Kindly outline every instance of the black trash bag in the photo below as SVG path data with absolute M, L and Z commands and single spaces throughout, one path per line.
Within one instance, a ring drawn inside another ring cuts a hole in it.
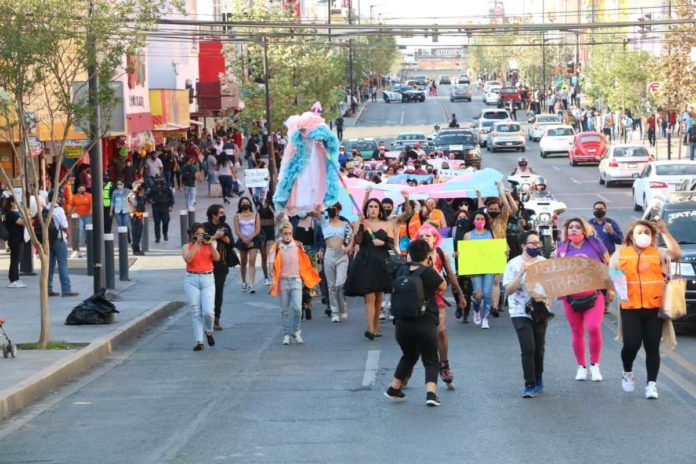
M 109 324 L 113 322 L 113 315 L 119 312 L 112 303 L 105 298 L 105 289 L 101 289 L 98 293 L 84 300 L 73 309 L 66 319 L 66 325 L 92 325 Z

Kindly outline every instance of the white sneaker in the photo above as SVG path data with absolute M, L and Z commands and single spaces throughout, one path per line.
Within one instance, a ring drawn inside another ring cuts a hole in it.
M 481 320 L 480 312 L 474 312 L 474 322 L 476 325 L 480 325 L 482 321 Z
M 600 371 L 599 366 L 598 364 L 592 364 L 590 367 L 590 373 L 591 381 L 595 382 L 599 382 L 603 381 L 603 378 Z
M 286 335 L 283 338 L 283 345 L 289 345 L 290 343 L 290 336 Z
M 254 294 L 256 293 L 253 285 L 249 285 L 248 290 L 250 294 Z
M 270 286 L 271 284 L 270 280 L 267 277 L 264 281 L 264 285 L 266 286 Z
M 11 282 L 8 286 L 8 288 L 24 288 L 27 286 L 20 280 L 16 280 L 18 281 Z
M 587 377 L 587 368 L 579 365 L 577 369 L 577 372 L 575 378 L 576 381 L 585 381 Z
M 246 291 L 249 287 L 246 282 L 243 282 L 242 285 L 242 291 Z
M 339 315 L 335 314 L 331 316 L 331 322 L 336 323 L 340 322 L 340 318 Z
M 386 320 L 387 318 L 387 317 L 384 312 L 385 311 L 381 311 L 379 316 L 379 320 L 382 321 Z
M 650 381 L 645 388 L 645 395 L 646 399 L 658 399 L 658 392 L 656 386 L 656 382 L 652 381 Z
M 347 313 L 343 313 L 345 314 L 340 314 L 339 316 L 341 321 L 346 321 L 348 320 L 348 316 Z
M 635 388 L 635 385 L 634 376 L 632 372 L 623 372 L 622 377 L 622 387 L 625 392 L 633 392 Z
M 489 325 L 488 318 L 483 318 L 481 321 L 481 328 L 484 329 L 489 329 Z
M 304 341 L 302 336 L 301 331 L 298 331 L 294 333 L 293 336 L 297 344 L 303 344 Z
M 394 316 L 390 314 L 388 317 L 389 321 L 394 321 L 395 317 Z

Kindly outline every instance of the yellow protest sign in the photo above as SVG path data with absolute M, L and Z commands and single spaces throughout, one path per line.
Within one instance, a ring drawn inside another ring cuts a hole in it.
M 483 240 L 462 240 L 457 242 L 458 264 L 458 275 L 496 274 L 504 273 L 507 261 L 506 253 L 507 247 L 506 239 L 485 239 Z

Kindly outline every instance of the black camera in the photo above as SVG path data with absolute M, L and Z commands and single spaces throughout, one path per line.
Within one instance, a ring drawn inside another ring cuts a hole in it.
M 207 233 L 204 233 L 202 237 L 205 242 L 206 240 L 206 242 L 211 240 L 211 235 Z

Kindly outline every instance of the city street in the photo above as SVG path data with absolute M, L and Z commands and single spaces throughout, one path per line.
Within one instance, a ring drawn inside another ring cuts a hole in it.
M 189 312 L 185 308 L 89 374 L 0 424 L 0 463 L 216 463 L 369 463 L 461 462 L 482 463 L 691 463 L 696 449 L 693 427 L 696 408 L 696 335 L 682 335 L 675 353 L 663 353 L 659 401 L 646 401 L 641 388 L 645 377 L 644 358 L 639 356 L 635 366 L 637 389 L 630 395 L 621 390 L 620 344 L 615 340 L 616 324 L 614 314 L 604 317 L 603 382 L 577 382 L 569 328 L 558 305 L 554 305 L 558 316 L 549 326 L 544 377 L 545 391 L 534 399 L 521 399 L 523 383 L 517 337 L 506 312 L 491 321 L 490 331 L 473 324 L 463 325 L 448 308 L 449 352 L 457 390 L 447 392 L 440 383 L 441 408 L 426 408 L 422 367 L 418 366 L 406 390 L 406 402 L 393 404 L 383 396 L 400 355 L 391 322 L 380 323 L 385 337 L 370 341 L 363 337 L 365 319 L 361 299 L 351 298 L 348 322 L 331 324 L 318 298 L 314 302 L 313 320 L 303 322 L 304 345 L 281 346 L 280 313 L 277 300 L 268 296 L 259 280 L 255 296 L 242 291 L 238 267 L 227 277 L 222 322 L 225 331 L 215 333 L 217 345 L 194 354 Z M 537 143 L 527 141 L 530 167 L 546 178 L 551 191 L 569 207 L 561 220 L 574 216 L 590 218 L 594 201 L 606 200 L 611 216 L 624 228 L 640 214 L 633 211 L 630 186 L 607 188 L 598 184 L 596 166 L 570 167 L 566 157 L 540 158 Z M 437 123 L 445 127 L 453 112 L 463 125 L 484 106 L 478 93 L 472 102 L 449 103 L 447 86 L 441 86 L 439 98 L 428 97 L 425 103 L 368 103 L 351 133 L 395 133 L 395 126 L 432 126 Z M 492 153 L 482 150 L 482 165 L 509 174 L 521 152 Z M 185 300 L 181 282 L 161 282 L 174 299 Z M 236 210 L 235 203 L 226 209 L 230 218 Z

